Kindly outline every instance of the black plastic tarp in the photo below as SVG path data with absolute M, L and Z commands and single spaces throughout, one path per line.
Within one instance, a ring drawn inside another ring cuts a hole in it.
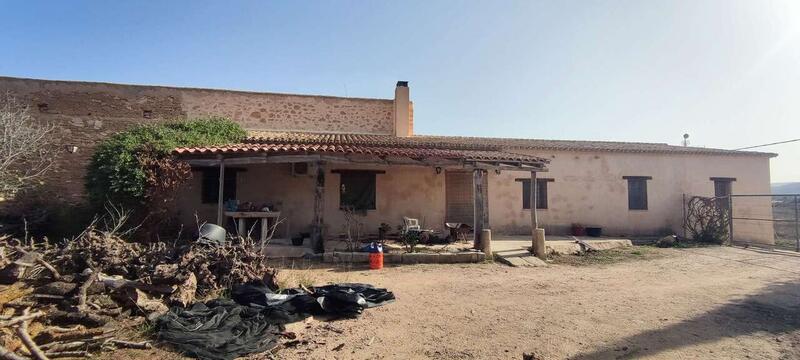
M 292 289 L 276 292 L 261 284 L 245 284 L 235 286 L 232 291 L 232 300 L 220 299 L 195 304 L 187 309 L 176 307 L 157 319 L 158 338 L 188 355 L 203 359 L 231 359 L 248 354 L 266 351 L 276 346 L 284 324 L 301 320 L 312 315 L 325 315 L 333 318 L 358 316 L 364 309 L 382 305 L 395 299 L 392 292 L 366 284 L 345 283 L 310 288 L 310 292 L 303 289 Z
M 265 286 L 261 285 L 248 284 L 235 286 L 232 292 L 232 298 L 241 304 L 248 305 L 253 304 L 263 306 L 279 307 L 291 315 L 305 314 L 310 315 L 318 315 L 325 314 L 337 317 L 350 317 L 359 315 L 364 309 L 381 305 L 394 299 L 393 293 L 381 288 L 376 288 L 369 284 L 351 283 L 343 283 L 310 288 L 310 293 L 300 289 L 292 289 L 279 292 L 274 292 Z
M 175 306 L 166 314 L 157 319 L 158 339 L 170 344 L 187 355 L 203 359 L 232 359 L 246 354 L 266 351 L 277 346 L 277 336 L 283 329 L 281 323 L 273 320 L 269 313 L 263 308 L 240 305 L 231 300 L 219 299 L 203 303 L 198 303 L 187 309 Z

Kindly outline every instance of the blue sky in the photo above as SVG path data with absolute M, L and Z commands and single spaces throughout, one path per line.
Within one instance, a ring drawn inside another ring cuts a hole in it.
M 410 80 L 417 133 L 488 136 L 664 142 L 678 145 L 683 133 L 689 133 L 692 146 L 735 148 L 800 137 L 800 2 L 792 1 L 376 1 L 267 2 L 263 1 L 0 1 L 0 75 L 39 78 L 153 84 L 347 96 L 391 98 L 396 80 Z M 800 142 L 760 149 L 781 154 L 772 161 L 772 181 L 800 181 L 800 146 Z

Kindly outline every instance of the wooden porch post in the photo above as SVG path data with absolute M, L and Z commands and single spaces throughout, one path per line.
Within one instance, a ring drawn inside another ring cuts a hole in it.
M 219 162 L 219 174 L 218 195 L 217 218 L 217 225 L 225 227 L 223 220 L 224 210 L 224 178 L 225 180 L 224 172 L 225 168 L 224 159 L 221 155 L 218 156 Z
M 317 171 L 315 184 L 314 203 L 314 211 L 312 227 L 312 244 L 315 252 L 324 252 L 323 235 L 323 227 L 324 223 L 323 219 L 324 207 L 325 166 L 323 162 L 317 162 Z
M 474 248 L 481 249 L 480 245 L 482 230 L 488 227 L 488 199 L 487 190 L 484 183 L 485 179 L 485 171 L 482 169 L 475 169 L 473 173 L 474 203 L 474 224 L 473 228 L 474 232 Z
M 530 186 L 530 192 L 529 196 L 531 211 L 531 225 L 534 230 L 538 228 L 538 218 L 536 209 L 537 195 L 538 190 L 537 187 L 537 174 L 535 171 L 531 171 Z

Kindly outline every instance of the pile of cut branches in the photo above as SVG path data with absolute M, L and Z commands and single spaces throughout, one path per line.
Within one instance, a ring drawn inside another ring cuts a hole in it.
M 123 229 L 128 214 L 116 213 L 108 222 L 96 221 L 76 238 L 59 244 L 53 244 L 46 240 L 39 242 L 20 240 L 0 236 L 0 346 L 0 359 L 19 359 L 25 356 L 39 359 L 90 356 L 91 352 L 124 347 L 147 348 L 150 343 L 137 343 L 115 338 L 117 326 L 109 326 L 113 319 L 128 319 L 127 323 L 135 324 L 150 320 L 168 311 L 170 306 L 188 306 L 199 297 L 213 296 L 234 285 L 254 281 L 273 284 L 277 272 L 269 267 L 258 242 L 242 238 L 233 238 L 221 245 L 196 241 L 170 244 L 162 242 L 144 244 L 127 241 Z

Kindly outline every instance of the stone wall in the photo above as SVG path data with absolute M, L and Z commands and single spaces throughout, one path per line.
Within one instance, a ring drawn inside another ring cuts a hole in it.
M 365 99 L 201 89 L 25 79 L 0 77 L 0 93 L 8 93 L 29 106 L 33 115 L 40 121 L 55 124 L 57 142 L 63 148 L 57 166 L 46 187 L 65 200 L 72 202 L 82 200 L 85 169 L 96 145 L 111 134 L 127 129 L 136 124 L 151 123 L 168 120 L 212 115 L 228 117 L 251 130 L 269 130 L 392 134 L 394 127 L 392 99 Z M 78 146 L 77 153 L 68 153 L 65 148 L 70 145 Z

